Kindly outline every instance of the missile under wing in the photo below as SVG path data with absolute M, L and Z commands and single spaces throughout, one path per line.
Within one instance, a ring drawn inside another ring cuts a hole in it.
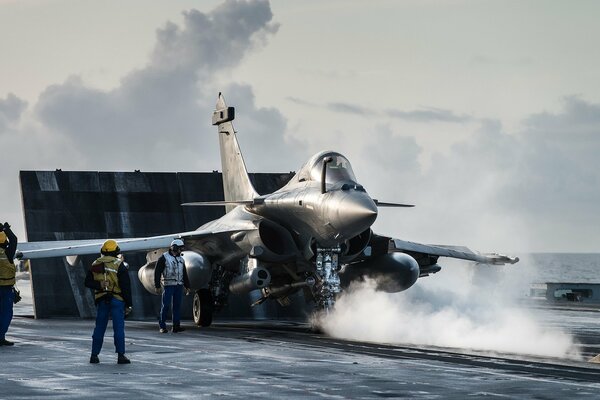
M 371 278 L 378 282 L 378 288 L 390 292 L 402 291 L 412 286 L 420 278 L 439 271 L 441 267 L 437 263 L 439 257 L 460 258 L 478 263 L 495 264 L 515 263 L 519 259 L 497 254 L 480 254 L 463 247 L 419 244 L 373 233 L 371 227 L 377 217 L 379 207 L 411 207 L 411 205 L 385 202 L 372 199 L 357 179 L 349 161 L 344 155 L 334 151 L 322 151 L 311 157 L 283 188 L 269 194 L 259 196 L 250 181 L 233 125 L 235 109 L 227 106 L 221 93 L 211 120 L 218 131 L 223 175 L 224 201 L 186 204 L 182 206 L 225 206 L 227 211 L 223 217 L 207 223 L 195 230 L 152 237 L 117 239 L 122 251 L 145 251 L 147 263 L 139 269 L 138 276 L 145 288 L 154 293 L 154 267 L 159 256 L 174 238 L 182 238 L 186 248 L 184 256 L 191 285 L 194 290 L 194 318 L 196 323 L 205 326 L 212 322 L 212 313 L 224 305 L 230 292 L 241 293 L 257 290 L 262 294 L 257 303 L 273 299 L 284 305 L 288 304 L 290 295 L 301 290 L 308 299 L 313 300 L 318 309 L 327 310 L 333 308 L 337 294 L 353 281 Z M 97 253 L 104 239 L 93 240 L 26 243 L 19 244 L 18 257 L 25 259 L 90 254 Z

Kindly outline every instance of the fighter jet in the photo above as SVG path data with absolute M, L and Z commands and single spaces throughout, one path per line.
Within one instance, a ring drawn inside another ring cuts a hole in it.
M 181 206 L 225 206 L 227 213 L 220 218 L 204 224 L 196 230 L 152 237 L 119 239 L 121 252 L 146 251 L 147 263 L 138 270 L 138 277 L 149 293 L 154 293 L 154 269 L 158 258 L 175 238 L 183 239 L 186 250 L 183 255 L 191 286 L 194 290 L 193 313 L 195 324 L 209 326 L 214 312 L 226 304 L 229 293 L 241 294 L 259 290 L 257 304 L 273 299 L 284 305 L 289 304 L 291 295 L 302 290 L 305 297 L 314 302 L 317 310 L 329 311 L 334 307 L 336 298 L 352 282 L 369 278 L 375 281 L 379 290 L 397 292 L 410 288 L 418 279 L 440 271 L 441 267 L 437 263 L 439 257 L 450 257 L 486 264 L 515 264 L 519 259 L 499 254 L 481 254 L 462 247 L 418 244 L 375 233 L 370 229 L 377 217 L 379 207 L 412 207 L 412 205 L 384 202 L 371 198 L 357 179 L 347 157 L 335 151 L 323 151 L 312 156 L 283 188 L 269 194 L 259 195 L 250 181 L 233 124 L 236 109 L 227 106 L 220 92 L 211 123 L 218 129 L 225 201 L 186 203 Z M 19 245 L 18 257 L 22 259 L 96 254 L 104 238 L 96 240 L 23 243 Z

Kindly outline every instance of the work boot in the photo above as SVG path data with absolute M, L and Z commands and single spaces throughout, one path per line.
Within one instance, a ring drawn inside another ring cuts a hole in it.
M 5 339 L 1 339 L 3 340 L 0 340 L 0 346 L 13 346 L 14 344 L 14 343 L 9 341 Z
M 122 353 L 118 353 L 118 359 L 117 363 L 120 364 L 129 364 L 132 362 Z
M 173 326 L 172 331 L 174 333 L 182 332 L 186 329 L 180 326 Z
M 160 328 L 159 331 L 161 333 L 168 333 L 168 330 L 165 328 Z
M 92 354 L 90 358 L 90 361 L 89 362 L 93 364 L 99 363 L 99 360 L 98 355 L 96 355 Z

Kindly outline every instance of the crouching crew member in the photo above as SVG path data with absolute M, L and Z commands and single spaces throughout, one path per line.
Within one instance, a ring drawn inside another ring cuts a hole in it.
M 17 238 L 12 231 L 9 224 L 6 221 L 0 228 L 0 346 L 13 346 L 13 342 L 6 340 L 5 336 L 12 320 L 13 314 L 14 292 L 13 287 L 16 281 L 16 269 L 13 261 L 17 245 Z
M 159 319 L 159 329 L 161 333 L 168 333 L 166 322 L 170 307 L 173 302 L 172 318 L 173 324 L 172 333 L 183 332 L 185 329 L 180 326 L 180 311 L 184 287 L 187 295 L 189 292 L 189 282 L 182 254 L 184 247 L 184 242 L 180 239 L 176 239 L 171 242 L 169 250 L 161 255 L 157 261 L 155 269 L 155 284 L 156 292 L 160 293 L 162 283 L 163 289 L 162 294 L 161 309 Z
M 92 338 L 92 348 L 90 363 L 99 363 L 98 356 L 102 347 L 105 333 L 110 315 L 112 319 L 115 349 L 118 354 L 117 364 L 129 364 L 130 360 L 125 355 L 125 341 L 124 318 L 131 310 L 132 301 L 130 280 L 126 264 L 118 257 L 120 250 L 115 240 L 106 240 L 101 248 L 101 257 L 95 260 L 86 276 L 85 286 L 94 289 L 97 309 L 96 323 Z

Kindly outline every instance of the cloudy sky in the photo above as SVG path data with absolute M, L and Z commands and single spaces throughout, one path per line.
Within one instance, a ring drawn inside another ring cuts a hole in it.
M 350 159 L 359 180 L 376 199 L 417 204 L 415 209 L 382 210 L 375 227 L 379 232 L 414 241 L 467 245 L 477 250 L 519 253 L 533 251 L 600 252 L 600 52 L 596 51 L 600 36 L 600 3 L 592 1 L 342 1 L 190 1 L 0 0 L 0 119 L 2 216 L 24 237 L 18 177 L 19 169 L 197 171 L 220 169 L 216 131 L 208 122 L 219 90 L 237 110 L 236 126 L 249 171 L 268 172 L 297 170 L 315 151 L 337 149 Z

